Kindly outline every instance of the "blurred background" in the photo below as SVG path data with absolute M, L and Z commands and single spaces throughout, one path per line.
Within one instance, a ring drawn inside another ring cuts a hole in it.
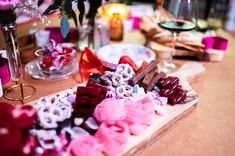
M 224 29 L 228 31 L 233 31 L 235 27 L 235 15 L 235 11 L 234 13 L 235 6 L 233 7 L 235 0 L 197 0 L 198 10 L 199 23 L 198 24 L 201 31 L 205 31 L 209 29 L 216 29 L 220 28 Z M 30 29 L 43 29 L 48 26 L 59 26 L 60 22 L 59 17 L 57 16 L 52 16 L 48 18 L 50 22 L 49 25 L 47 25 L 36 20 L 27 21 L 27 22 L 22 21 L 18 23 L 17 33 L 19 38 L 28 34 Z M 128 5 L 133 5 L 142 4 L 151 6 L 154 10 L 160 7 L 162 0 L 115 0 L 111 2 L 119 2 L 124 3 Z M 0 34 L 0 49 L 4 49 L 4 44 L 1 32 Z M 75 27 L 71 19 L 70 23 L 72 27 Z M 48 3 L 51 1 L 47 1 Z

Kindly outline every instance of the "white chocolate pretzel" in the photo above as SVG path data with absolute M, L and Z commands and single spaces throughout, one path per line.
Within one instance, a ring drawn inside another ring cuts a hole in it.
M 135 73 L 134 72 L 132 68 L 129 64 L 119 64 L 116 69 L 116 72 L 114 73 L 118 73 L 122 75 L 123 81 L 125 81 L 125 82 L 132 78 Z
M 122 98 L 131 96 L 133 93 L 133 87 L 129 85 L 121 85 L 116 88 L 116 93 L 118 98 Z

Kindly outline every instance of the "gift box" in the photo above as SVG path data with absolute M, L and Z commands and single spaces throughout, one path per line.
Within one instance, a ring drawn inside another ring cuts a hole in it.
M 8 61 L 0 56 L 0 75 L 1 83 L 4 84 L 8 83 L 10 80 L 10 75 L 8 65 Z
M 203 43 L 205 47 L 204 46 L 205 51 L 208 55 L 209 57 L 209 61 L 216 62 L 222 61 L 224 53 L 226 52 L 228 45 L 228 40 L 224 38 L 216 36 L 208 36 L 210 37 L 205 37 L 202 39 L 202 43 Z

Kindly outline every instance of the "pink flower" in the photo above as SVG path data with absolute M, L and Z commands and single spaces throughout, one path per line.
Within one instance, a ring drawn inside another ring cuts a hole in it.
M 0 10 L 7 10 L 11 9 L 20 2 L 18 1 L 20 0 L 0 0 Z

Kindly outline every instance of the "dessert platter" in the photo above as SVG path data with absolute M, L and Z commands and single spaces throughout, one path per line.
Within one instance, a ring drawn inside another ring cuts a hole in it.
M 0 109 L 0 120 L 1 124 L 0 135 L 1 140 L 8 139 L 8 143 L 4 141 L 0 142 L 0 152 L 4 155 L 20 155 L 61 156 L 65 155 L 72 156 L 116 155 L 133 155 L 140 151 L 145 147 L 158 139 L 163 134 L 177 123 L 196 107 L 198 100 L 197 94 L 193 90 L 188 83 L 194 81 L 206 71 L 200 63 L 186 63 L 175 73 L 168 75 L 162 72 L 158 72 L 157 61 L 153 60 L 148 63 L 144 62 L 139 67 L 129 56 L 125 55 L 120 58 L 114 71 L 106 70 L 104 74 L 98 73 L 92 73 L 85 84 L 80 84 L 69 89 L 50 95 L 42 97 L 35 101 L 30 102 L 30 105 L 16 106 L 4 103 L 1 103 L 0 107 L 4 107 L 4 109 Z

